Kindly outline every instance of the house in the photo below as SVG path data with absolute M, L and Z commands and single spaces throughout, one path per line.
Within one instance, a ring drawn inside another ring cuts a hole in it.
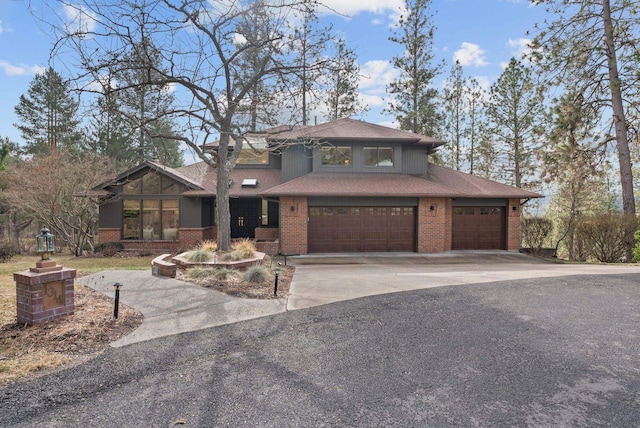
M 432 138 L 351 119 L 341 119 L 319 125 L 295 128 L 281 127 L 269 130 L 243 149 L 230 176 L 231 238 L 253 238 L 260 242 L 271 242 L 268 252 L 287 254 L 358 252 L 440 252 L 459 249 L 493 249 L 516 250 L 520 247 L 520 227 L 521 205 L 529 199 L 542 195 L 429 163 L 426 157 L 445 143 Z M 197 242 L 216 238 L 215 211 L 216 174 L 214 170 L 203 162 L 175 169 L 147 160 L 113 179 L 94 188 L 91 195 L 100 198 L 99 225 L 99 242 L 120 241 L 128 248 L 152 245 L 157 248 L 188 248 Z

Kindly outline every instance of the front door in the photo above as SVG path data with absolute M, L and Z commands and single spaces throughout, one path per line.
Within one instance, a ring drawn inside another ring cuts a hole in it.
M 231 238 L 255 238 L 255 228 L 260 225 L 261 206 L 261 199 L 232 199 L 230 202 L 231 226 Z

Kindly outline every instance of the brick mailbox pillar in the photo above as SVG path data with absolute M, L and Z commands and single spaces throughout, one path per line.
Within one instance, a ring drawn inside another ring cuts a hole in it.
M 26 271 L 13 273 L 16 284 L 17 310 L 17 324 L 24 324 L 33 325 L 42 323 L 64 315 L 74 314 L 74 280 L 77 270 L 65 268 L 56 264 L 53 259 L 37 261 L 36 267 Z

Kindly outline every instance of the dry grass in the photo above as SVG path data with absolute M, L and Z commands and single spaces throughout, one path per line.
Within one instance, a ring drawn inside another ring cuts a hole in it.
M 217 290 L 233 296 L 247 298 L 266 299 L 277 298 L 273 294 L 275 279 L 276 268 L 278 268 L 278 297 L 288 296 L 289 288 L 295 269 L 293 266 L 287 266 L 279 265 L 268 256 L 259 268 L 265 270 L 266 275 L 261 282 L 253 282 L 243 276 L 246 270 L 240 270 L 223 268 L 217 269 L 199 269 L 195 275 L 189 276 L 193 269 L 183 270 L 179 269 L 177 273 L 177 278 L 181 280 L 191 282 L 199 285 Z
M 121 304 L 118 321 L 113 319 L 113 299 L 102 295 L 84 287 L 75 287 L 75 314 L 35 326 L 24 326 L 16 324 L 16 296 L 13 273 L 23 271 L 35 266 L 37 256 L 20 256 L 10 262 L 0 264 L 0 384 L 8 382 L 64 364 L 101 351 L 114 341 L 136 328 L 142 321 L 141 314 Z M 149 269 L 152 257 L 78 258 L 66 255 L 56 255 L 55 259 L 60 265 L 77 270 L 79 276 L 106 270 L 140 270 Z

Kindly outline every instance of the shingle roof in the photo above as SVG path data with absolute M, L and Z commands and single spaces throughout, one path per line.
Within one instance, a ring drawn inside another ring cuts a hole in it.
M 263 196 L 337 196 L 342 197 L 369 196 L 430 197 L 502 198 L 533 198 L 542 197 L 539 194 L 488 180 L 435 165 L 429 165 L 429 175 L 422 177 L 401 174 L 361 173 L 311 173 L 275 187 L 262 193 Z
M 267 132 L 267 140 L 275 142 L 303 140 L 307 139 L 333 141 L 352 141 L 356 140 L 371 141 L 382 140 L 389 142 L 421 144 L 429 145 L 436 147 L 446 143 L 434 138 L 370 123 L 348 118 L 347 118 L 312 126 L 298 127 L 283 131 L 279 128 L 277 133 L 271 133 Z
M 231 171 L 230 176 L 232 183 L 228 194 L 232 197 L 256 197 L 263 192 L 280 184 L 280 170 L 268 168 L 236 168 Z M 203 162 L 183 167 L 179 169 L 180 172 L 201 186 L 201 190 L 189 190 L 181 195 L 194 197 L 211 196 L 216 196 L 216 176 L 215 169 Z M 253 179 L 257 180 L 257 187 L 242 187 L 242 182 L 246 179 Z

